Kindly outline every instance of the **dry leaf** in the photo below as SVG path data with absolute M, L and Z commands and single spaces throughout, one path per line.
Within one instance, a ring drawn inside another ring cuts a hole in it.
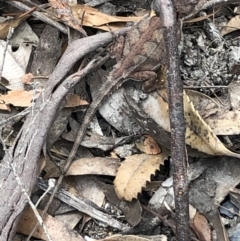
M 200 241 L 210 241 L 212 240 L 211 235 L 211 231 L 209 226 L 208 221 L 204 216 L 204 215 L 198 212 L 197 212 L 192 222 L 192 226 L 195 231 L 197 234 Z
M 184 112 L 186 123 L 186 144 L 190 145 L 194 149 L 196 149 L 201 152 L 211 155 L 222 155 L 235 157 L 240 158 L 240 154 L 234 153 L 227 149 L 217 137 L 213 131 L 202 118 L 199 114 L 195 109 L 192 102 L 184 91 Z M 167 96 L 166 89 L 158 90 L 159 93 L 155 93 L 150 96 L 147 101 L 143 104 L 144 111 L 151 117 L 166 131 L 170 132 L 169 118 Z
M 109 184 L 106 184 L 101 182 L 100 184 L 102 187 L 107 200 L 110 203 L 117 208 L 122 211 L 123 216 L 124 214 L 124 219 L 132 226 L 130 227 L 135 227 L 141 221 L 142 217 L 142 208 L 139 200 L 136 199 L 131 202 L 124 201 L 119 199 L 116 194 L 114 190 L 114 186 Z
M 199 113 L 204 120 L 210 116 L 213 116 L 219 112 L 221 112 L 221 110 L 218 103 L 213 99 L 206 95 L 198 91 L 190 90 L 185 90 L 185 92 L 193 103 L 194 107 Z M 215 132 L 214 128 L 213 131 Z M 212 125 L 211 128 L 213 128 Z
M 98 183 L 98 180 L 94 177 L 90 175 L 85 175 L 81 176 L 75 176 L 67 177 L 66 180 L 68 187 L 67 191 L 76 196 L 77 197 L 82 197 L 87 199 L 91 201 L 97 205 L 97 206 L 102 207 L 103 203 L 105 199 L 105 195 L 102 189 Z
M 40 89 L 38 90 L 33 91 L 17 90 L 10 91 L 5 95 L 0 95 L 0 102 L 2 105 L 3 106 L 0 105 L 0 109 L 3 108 L 3 109 L 6 108 L 5 105 L 10 105 L 22 107 L 28 107 L 32 104 L 33 100 L 37 99 L 39 96 L 41 91 Z M 75 107 L 81 105 L 85 105 L 88 103 L 84 100 L 80 99 L 80 98 L 78 95 L 74 94 L 70 96 L 69 97 L 65 106 L 66 107 Z
M 40 94 L 41 93 L 37 93 L 32 91 L 16 90 L 12 90 L 14 91 L 9 91 L 7 95 L 0 95 L 0 102 L 3 102 L 8 105 L 10 104 L 16 106 L 25 107 L 29 107 L 31 104 L 32 100 L 36 99 Z
M 240 132 L 240 111 L 236 109 L 240 106 L 238 105 L 239 99 L 238 101 L 239 96 L 238 92 L 238 83 L 232 82 L 229 86 L 228 91 L 229 89 L 229 94 L 231 105 L 233 110 L 229 111 L 228 109 L 220 109 L 218 104 L 211 98 L 202 93 L 196 91 L 190 90 L 185 91 L 190 98 L 193 103 L 194 107 L 199 113 L 206 123 L 209 125 L 216 135 L 238 135 Z M 234 89 L 233 93 L 230 91 Z
M 187 96 L 185 92 L 184 97 L 184 114 L 186 122 L 187 127 L 186 130 L 186 135 L 185 139 L 187 144 L 191 146 L 191 147 L 200 151 L 201 152 L 211 155 L 223 155 L 235 157 L 240 158 L 240 154 L 234 153 L 227 149 L 217 137 L 213 131 L 212 130 L 201 117 L 194 107 L 188 96 Z
M 5 39 L 7 36 L 10 28 L 16 28 L 22 21 L 30 16 L 29 14 L 35 10 L 35 8 L 32 9 L 25 13 L 20 15 L 17 17 L 13 19 L 9 19 L 4 22 L 0 23 L 0 39 Z
M 145 151 L 146 154 L 156 155 L 162 152 L 161 151 L 161 150 L 158 144 L 157 143 L 151 136 L 147 136 L 147 137 L 144 141 L 145 149 L 146 153 Z
M 99 157 L 95 157 L 91 158 L 83 158 L 75 160 L 71 165 L 66 174 L 67 176 L 74 175 L 72 176 L 81 175 L 85 175 L 89 174 L 96 175 L 104 175 L 115 176 L 118 168 L 120 165 L 120 160 L 116 158 L 111 158 L 107 157 L 103 158 Z M 44 177 L 44 178 L 57 177 L 61 174 L 59 170 L 53 162 L 48 162 L 47 160 L 47 163 L 44 169 L 47 173 Z
M 61 173 L 60 169 L 59 169 L 53 161 L 49 160 L 49 158 L 46 159 L 46 164 L 44 168 L 44 171 L 47 173 L 44 175 L 44 179 L 47 179 L 53 177 L 58 177 Z
M 45 225 L 52 240 L 53 241 L 66 241 L 64 240 L 73 241 L 84 241 L 84 239 L 76 232 L 72 230 L 69 230 L 63 223 L 58 220 L 47 214 L 45 214 L 43 218 L 43 221 Z M 17 230 L 20 233 L 27 235 L 31 232 L 37 222 L 35 215 L 30 207 L 29 207 L 24 210 L 24 211 L 19 222 Z M 42 228 L 37 228 L 37 229 L 34 234 L 34 237 L 39 238 L 37 239 L 47 240 L 44 233 Z M 40 214 L 41 216 L 41 210 L 37 210 Z
M 86 5 L 82 5 L 78 4 L 79 5 L 73 6 L 71 8 L 74 16 L 78 21 L 79 24 L 82 25 L 99 29 L 107 31 L 112 31 L 120 28 L 125 26 L 125 24 L 125 22 L 132 21 L 136 22 L 142 19 L 142 17 L 127 17 L 113 16 L 102 13 L 96 9 Z M 118 24 L 122 22 L 124 23 L 124 24 Z
M 234 17 L 226 24 L 228 25 L 224 26 L 222 30 L 221 31 L 222 36 L 226 35 L 227 34 L 240 29 L 240 15 L 238 15 Z
M 10 111 L 9 112 L 11 111 L 11 107 L 10 109 L 9 105 L 2 103 L 2 100 L 0 100 L 0 110 Z
M 115 176 L 116 174 L 117 168 L 118 168 L 120 164 L 120 160 L 118 159 L 104 157 L 106 158 L 97 157 L 93 157 L 95 158 L 82 158 L 74 161 L 71 165 L 66 175 L 84 175 L 88 174 L 105 175 Z
M 150 180 L 152 174 L 155 174 L 155 171 L 159 169 L 161 164 L 163 165 L 166 157 L 168 157 L 163 153 L 158 155 L 145 155 L 147 154 L 134 155 L 127 157 L 125 161 L 121 163 L 121 165 L 118 170 L 116 177 L 114 181 L 115 190 L 118 197 L 125 200 L 130 201 L 134 198 L 137 198 L 138 193 L 140 193 L 143 187 L 146 187 L 146 182 Z
M 143 18 L 141 17 L 127 17 L 115 16 L 109 15 L 102 13 L 96 9 L 86 5 L 84 5 L 76 4 L 78 5 L 70 6 L 70 10 L 71 9 L 74 19 L 78 20 L 77 21 L 79 26 L 85 26 L 103 30 L 106 31 L 110 31 L 117 30 L 117 29 L 125 27 L 125 23 L 131 21 L 131 22 L 135 22 L 139 21 Z M 68 20 L 67 23 L 68 25 Z
M 138 149 L 142 152 L 146 154 L 155 155 L 159 154 L 160 152 L 161 154 L 161 150 L 160 148 L 156 141 L 150 136 L 147 136 L 143 143 L 137 143 L 136 145 Z
M 77 95 L 75 94 L 73 94 L 69 96 L 67 100 L 67 102 L 65 106 L 66 107 L 74 107 L 79 106 L 88 105 L 88 102 L 82 99 Z

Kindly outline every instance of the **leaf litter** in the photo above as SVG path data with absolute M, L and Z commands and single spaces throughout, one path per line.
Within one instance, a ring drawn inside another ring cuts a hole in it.
M 181 67 L 184 84 L 189 87 L 199 87 L 203 93 L 186 91 L 184 95 L 185 115 L 187 126 L 186 143 L 194 149 L 209 155 L 207 160 L 200 159 L 194 160 L 190 157 L 189 175 L 196 177 L 190 179 L 190 202 L 197 209 L 192 220 L 192 225 L 199 240 L 210 240 L 212 234 L 209 230 L 213 227 L 222 240 L 227 240 L 226 231 L 218 212 L 218 206 L 225 202 L 226 197 L 233 202 L 233 195 L 228 192 L 239 184 L 239 153 L 239 144 L 238 140 L 239 130 L 239 84 L 238 80 L 239 72 L 239 38 L 234 38 L 234 34 L 238 34 L 239 24 L 239 11 L 236 5 L 229 21 L 224 14 L 218 15 L 222 10 L 214 12 L 216 26 L 226 23 L 217 37 L 213 40 L 208 31 L 212 14 L 200 16 L 187 24 L 203 27 L 200 31 L 194 33 L 194 27 L 190 30 L 184 30 L 183 48 L 181 54 Z M 146 184 L 152 180 L 155 173 L 157 173 L 159 189 L 166 197 L 159 207 L 152 205 L 153 210 L 167 214 L 171 217 L 171 212 L 170 198 L 172 193 L 168 187 L 166 179 L 169 175 L 161 172 L 169 153 L 161 153 L 162 148 L 149 137 L 144 139 L 131 139 L 131 150 L 127 144 L 130 140 L 122 139 L 116 144 L 123 147 L 115 153 L 113 141 L 105 148 L 101 148 L 100 138 L 95 138 L 94 150 L 90 153 L 87 147 L 92 148 L 91 140 L 85 144 L 84 150 L 79 151 L 79 155 L 84 154 L 73 163 L 67 175 L 77 178 L 81 178 L 85 185 L 82 184 L 82 189 L 77 187 L 70 181 L 66 182 L 64 189 L 69 190 L 75 186 L 73 195 L 92 199 L 88 207 L 94 212 L 94 201 L 101 197 L 101 202 L 95 203 L 102 212 L 111 212 L 123 222 L 127 220 L 136 230 L 141 223 L 141 217 L 145 217 L 140 206 L 145 195 L 149 195 L 145 202 L 150 203 L 154 196 L 151 192 L 142 191 Z M 20 57 L 12 55 L 9 47 L 7 51 L 11 56 L 6 61 L 4 76 L 6 80 L 5 91 L 0 97 L 0 110 L 17 111 L 19 107 L 23 108 L 31 105 L 33 101 L 33 91 L 30 86 L 26 91 L 26 84 L 21 81 L 21 77 L 25 74 L 30 54 L 25 45 L 20 50 L 24 52 L 26 63 L 22 66 L 18 64 Z M 81 5 L 69 8 L 73 14 L 60 16 L 61 21 L 81 32 L 84 27 L 99 29 L 107 31 L 122 27 L 128 21 L 136 21 L 142 17 L 117 17 L 102 13 L 97 9 Z M 161 127 L 170 134 L 166 93 L 162 90 L 146 98 L 141 92 L 136 98 L 145 100 L 139 102 L 142 108 L 157 124 L 155 128 Z M 69 148 L 66 144 L 57 150 L 51 146 L 50 151 L 58 165 L 54 164 L 49 156 L 45 154 L 45 179 L 51 176 L 58 177 L 61 171 L 62 161 L 69 153 Z M 46 223 L 52 234 L 58 240 L 64 239 L 75 240 L 71 236 L 72 230 L 68 230 L 63 224 L 69 217 L 65 216 L 61 222 L 55 220 L 54 214 L 45 218 L 53 224 Z M 95 230 L 91 219 L 90 223 L 82 221 L 81 230 L 90 236 L 104 239 L 109 233 L 110 227 L 98 221 Z M 67 107 L 72 108 L 73 116 L 79 111 L 78 107 L 86 105 L 85 96 L 80 95 L 77 90 Z M 29 234 L 31 225 L 33 216 L 28 209 L 20 223 L 19 233 Z M 3 40 L 10 26 L 19 26 L 27 15 L 22 15 L 14 21 L 4 22 L 0 31 Z M 146 237 L 116 235 L 105 240 L 153 240 L 151 236 Z M 116 130 L 109 128 L 108 124 L 99 118 L 100 126 L 108 130 L 104 133 L 112 134 L 114 140 Z M 66 121 L 65 128 L 59 126 L 60 138 L 67 142 L 64 138 L 71 127 Z M 130 133 L 142 134 L 141 128 L 131 129 L 127 122 L 128 127 L 123 129 L 126 136 Z M 8 136 L 10 127 L 6 125 L 3 129 L 2 136 L 5 140 Z M 97 235 L 100 225 L 106 226 L 103 232 L 103 237 Z M 44 233 L 39 232 L 35 237 L 45 239 Z M 239 198 L 235 198 L 234 205 L 240 207 Z M 63 231 L 56 237 L 55 228 Z M 215 88 L 216 85 L 228 87 L 228 89 Z M 127 209 L 131 209 L 131 216 L 127 217 Z M 226 45 L 218 40 L 225 37 Z M 0 113 L 0 118 L 6 118 L 6 114 Z M 230 224 L 229 218 L 225 218 L 225 223 Z M 81 120 L 81 115 L 77 115 L 77 121 Z M 235 235 L 233 231 L 229 233 L 229 237 Z M 158 240 L 167 240 L 163 237 L 158 237 Z M 134 219 L 134 209 L 138 214 Z M 156 103 L 150 109 L 150 103 Z M 105 114 L 101 112 L 101 116 L 105 119 Z M 13 68 L 18 70 L 10 73 Z M 111 126 L 115 127 L 114 123 L 110 122 Z M 95 149 L 102 150 L 101 154 Z M 227 157 L 213 157 L 215 156 L 229 156 Z M 119 232 L 113 229 L 114 234 Z M 111 193 L 118 194 L 113 197 Z M 16 127 L 13 132 L 18 132 Z M 100 195 L 98 190 L 103 190 Z M 123 212 L 126 217 L 121 217 Z M 110 137 L 104 141 L 110 141 Z M 85 218 L 88 222 L 91 218 Z M 146 223 L 153 219 L 149 218 Z M 79 235 L 78 240 L 83 238 Z M 210 213 L 208 207 L 212 208 Z M 151 102 L 153 98 L 156 102 Z

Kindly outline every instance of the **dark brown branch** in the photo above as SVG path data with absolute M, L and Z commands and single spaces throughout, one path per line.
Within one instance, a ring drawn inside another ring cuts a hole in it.
M 183 84 L 180 76 L 177 31 L 176 13 L 171 0 L 155 0 L 155 10 L 161 17 L 163 22 L 165 43 L 167 55 L 167 76 L 168 86 L 169 106 L 171 134 L 171 150 L 173 173 L 173 177 L 175 201 L 176 221 L 176 233 L 178 241 L 189 241 L 189 212 L 188 189 L 188 184 L 186 170 L 186 159 L 185 136 L 185 123 L 183 105 Z

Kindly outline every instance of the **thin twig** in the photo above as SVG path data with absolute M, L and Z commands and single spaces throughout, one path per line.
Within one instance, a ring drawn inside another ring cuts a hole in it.
M 69 89 L 73 87 L 87 74 L 85 73 L 89 73 L 95 69 L 102 65 L 102 63 L 106 61 L 106 59 L 105 58 L 108 58 L 108 56 L 104 56 L 106 57 L 99 60 L 101 61 L 96 62 L 96 59 L 92 60 L 84 69 L 80 70 L 67 78 L 64 82 L 65 82 L 66 82 Z M 52 202 L 55 195 L 59 188 L 60 184 L 61 184 L 66 172 L 70 166 L 72 164 L 69 162 L 67 162 L 64 167 L 64 169 L 62 173 L 59 177 L 55 187 L 54 188 L 52 193 L 47 203 L 42 212 L 42 218 L 47 211 Z M 38 224 L 36 224 L 32 231 L 33 234 L 38 226 Z M 62 84 L 65 85 L 64 83 Z
M 112 227 L 113 227 L 125 232 L 130 228 L 128 225 L 124 224 L 117 220 L 112 217 L 108 214 L 101 211 L 96 208 L 99 208 L 92 203 L 92 202 L 81 197 L 77 197 L 73 195 L 67 191 L 63 189 L 59 189 L 56 193 L 56 197 L 70 206 L 71 206 L 80 211 L 94 218 L 95 219 L 105 223 Z M 47 189 L 45 182 L 39 178 L 37 184 L 40 189 L 45 190 Z M 50 194 L 54 191 L 50 190 L 49 192 Z
M 20 176 L 18 176 L 13 163 L 10 164 L 10 165 L 12 169 L 13 173 L 18 184 L 21 189 L 22 193 L 26 196 L 27 200 L 35 215 L 39 223 L 42 227 L 45 235 L 46 236 L 48 241 L 52 241 L 52 240 L 43 221 L 43 220 L 39 214 L 35 206 L 31 200 L 24 187 L 19 177 Z
M 30 113 L 30 111 L 32 107 L 31 106 L 25 109 L 21 112 L 4 120 L 0 121 L 0 128 L 7 124 L 11 124 L 9 123 L 13 124 L 17 122 L 25 116 Z

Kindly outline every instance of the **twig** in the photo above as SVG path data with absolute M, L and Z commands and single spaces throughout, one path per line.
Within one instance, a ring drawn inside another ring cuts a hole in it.
M 63 83 L 63 87 L 64 86 L 68 89 L 70 89 L 76 85 L 76 84 L 81 78 L 87 74 L 85 73 L 89 73 L 95 69 L 102 65 L 102 63 L 106 61 L 105 58 L 109 58 L 108 57 L 107 55 L 106 57 L 97 62 L 96 59 L 91 61 L 84 69 L 80 70 L 67 78 Z M 64 167 L 64 169 L 62 173 L 59 177 L 55 187 L 42 213 L 42 218 L 47 211 L 52 202 L 55 195 L 59 188 L 60 184 L 61 184 L 66 172 L 70 166 L 71 164 L 71 162 L 67 162 Z M 38 224 L 36 224 L 31 233 L 34 233 L 36 229 L 38 226 Z
M 31 15 L 50 25 L 56 28 L 61 32 L 65 34 L 68 34 L 67 28 L 65 27 L 61 24 L 56 21 L 53 21 L 52 19 L 41 13 L 36 11 L 35 11 L 31 13 Z M 21 10 L 28 11 L 32 9 L 30 8 L 24 4 L 20 2 L 15 1 L 11 1 L 7 0 L 6 2 L 12 6 L 13 6 Z
M 153 9 L 161 16 L 163 23 L 165 44 L 167 55 L 167 73 L 168 88 L 169 110 L 171 134 L 171 150 L 173 173 L 176 219 L 176 235 L 178 241 L 190 241 L 189 230 L 189 218 L 188 183 L 186 169 L 186 158 L 185 135 L 186 126 L 185 125 L 183 102 L 183 85 L 180 72 L 179 63 L 177 32 L 177 28 L 176 13 L 173 4 L 171 0 L 155 0 L 155 7 L 158 9 Z
M 21 112 L 4 120 L 0 121 L 0 128 L 7 124 L 11 123 L 13 124 L 17 122 L 29 113 L 32 107 L 31 106 L 25 109 Z
M 24 209 L 26 202 L 26 198 L 19 187 L 16 183 L 12 170 L 5 167 L 7 163 L 13 162 L 18 168 L 19 173 L 18 174 L 21 178 L 27 193 L 31 193 L 32 190 L 39 174 L 37 171 L 37 163 L 43 145 L 44 145 L 48 131 L 50 127 L 69 91 L 66 81 L 62 82 L 64 78 L 77 61 L 91 52 L 110 43 L 113 39 L 113 34 L 108 32 L 81 39 L 76 40 L 69 45 L 52 74 L 49 77 L 48 84 L 34 104 L 31 112 L 26 119 L 12 146 L 9 148 L 1 162 L 0 175 L 0 197 L 0 213 L 2 213 L 0 220 L 1 240 L 4 241 L 11 240 L 15 233 L 18 221 L 19 213 Z M 125 28 L 113 32 L 124 35 L 129 28 Z M 15 206 L 16 202 L 18 202 L 17 208 L 10 208 Z M 83 70 L 83 75 L 87 75 L 87 72 Z M 36 128 L 40 134 L 36 136 Z M 31 142 L 31 150 L 28 150 L 30 147 Z M 6 202 L 9 205 L 6 207 Z
M 114 219 L 108 214 L 102 212 L 98 210 L 89 202 L 89 205 L 84 198 L 76 197 L 63 189 L 59 189 L 56 195 L 60 200 L 82 212 L 100 221 L 108 224 L 109 226 L 114 227 L 118 229 L 123 231 L 127 231 L 129 228 L 128 226 Z M 44 180 L 38 179 L 37 186 L 43 190 L 44 190 L 48 189 L 47 188 Z M 49 192 L 52 193 L 52 191 Z
M 54 188 L 56 181 L 55 179 L 51 178 L 48 181 L 48 186 L 45 190 L 45 191 L 41 197 L 40 197 L 38 201 L 35 205 L 35 208 L 37 208 L 42 199 L 48 194 L 48 192 L 52 191 L 50 190 Z M 34 235 L 35 229 L 32 229 L 32 230 L 28 236 L 29 237 L 25 240 L 28 241 L 29 241 L 32 236 Z M 42 216 L 41 217 L 42 219 Z
M 52 240 L 43 221 L 37 210 L 35 206 L 31 200 L 24 187 L 20 179 L 15 170 L 15 168 L 12 162 L 10 165 L 16 180 L 18 184 L 21 189 L 22 193 L 26 196 L 27 200 L 33 211 L 39 223 L 42 227 L 45 235 L 46 235 L 48 241 L 52 241 Z

